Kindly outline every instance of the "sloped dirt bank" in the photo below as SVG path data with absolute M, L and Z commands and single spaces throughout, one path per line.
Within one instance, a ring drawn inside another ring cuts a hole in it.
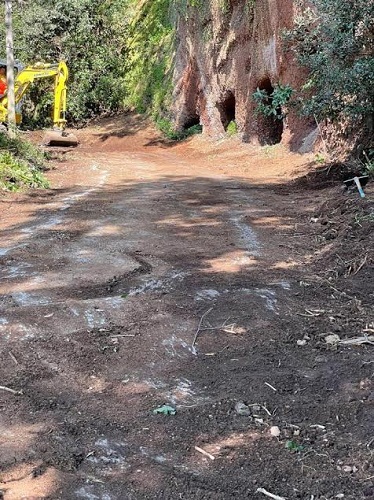
M 374 497 L 373 440 L 373 344 L 350 345 L 339 342 L 373 335 L 372 187 L 369 183 L 363 201 L 354 192 L 342 193 L 340 183 L 315 191 L 293 181 L 309 172 L 311 158 L 291 155 L 281 147 L 255 149 L 230 141 L 211 141 L 198 137 L 184 144 L 165 143 L 147 123 L 135 117 L 115 117 L 81 132 L 82 145 L 62 159 L 50 173 L 51 191 L 2 197 L 0 352 L 0 448 L 1 489 L 5 500 L 27 498 L 72 499 L 193 499 L 266 498 L 259 488 L 288 499 L 369 499 Z M 165 403 L 177 409 L 175 415 L 152 414 Z M 270 434 L 273 426 L 279 427 L 279 437 Z

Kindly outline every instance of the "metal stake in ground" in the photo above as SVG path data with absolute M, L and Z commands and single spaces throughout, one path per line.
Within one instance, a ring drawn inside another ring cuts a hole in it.
M 356 176 L 351 179 L 344 181 L 344 184 L 348 187 L 354 184 L 356 184 L 358 190 L 361 197 L 363 198 L 365 197 L 365 193 L 364 192 L 361 184 L 361 180 L 365 180 L 365 182 L 368 178 L 368 176 L 359 176 L 361 177 Z

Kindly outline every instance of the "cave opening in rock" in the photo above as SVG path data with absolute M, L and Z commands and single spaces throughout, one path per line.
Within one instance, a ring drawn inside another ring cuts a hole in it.
M 192 114 L 188 116 L 187 116 L 183 122 L 183 130 L 187 130 L 192 127 L 199 125 L 200 125 L 200 116 L 197 114 Z
M 236 111 L 236 101 L 234 93 L 229 90 L 224 96 L 221 102 L 218 103 L 218 111 L 219 109 L 222 124 L 225 130 L 227 130 L 227 128 L 231 122 L 235 121 Z
M 282 110 L 280 107 L 276 110 L 277 116 L 266 116 L 259 113 L 257 119 L 258 139 L 261 145 L 273 145 L 281 142 L 284 126 L 282 117 Z M 266 92 L 269 97 L 266 104 L 272 107 L 272 98 L 270 97 L 274 91 L 274 89 L 269 78 L 265 78 L 259 82 L 257 88 Z

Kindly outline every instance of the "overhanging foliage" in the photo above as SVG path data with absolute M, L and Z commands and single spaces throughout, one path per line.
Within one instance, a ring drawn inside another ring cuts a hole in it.
M 299 61 L 310 70 L 310 77 L 304 86 L 303 113 L 310 115 L 315 115 L 319 118 L 328 118 L 332 120 L 351 119 L 361 121 L 372 117 L 374 112 L 374 3 L 366 0 L 312 0 L 307 2 L 303 0 L 298 2 L 302 12 L 296 19 L 295 28 L 286 35 L 291 42 Z

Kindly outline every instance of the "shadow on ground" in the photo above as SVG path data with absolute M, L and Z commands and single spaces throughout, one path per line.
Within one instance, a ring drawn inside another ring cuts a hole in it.
M 325 343 L 328 333 L 342 338 L 359 336 L 372 322 L 371 259 L 354 274 L 336 275 L 336 251 L 347 243 L 345 232 L 328 239 L 322 214 L 316 212 L 316 199 L 290 186 L 264 192 L 265 186 L 252 187 L 243 179 L 165 176 L 153 182 L 128 183 L 94 191 L 62 212 L 58 206 L 4 231 L 4 242 L 11 236 L 17 241 L 1 259 L 3 277 L 0 324 L 2 334 L 0 384 L 23 394 L 0 391 L 1 486 L 5 500 L 25 495 L 53 499 L 203 499 L 258 498 L 258 487 L 290 499 L 335 498 L 343 493 L 345 499 L 374 498 L 372 439 L 373 368 L 371 346 L 347 347 Z M 73 331 L 57 318 L 72 315 L 78 301 L 95 315 L 85 326 Z M 166 402 L 177 409 L 176 415 L 153 415 L 153 410 Z M 117 304 L 117 322 L 105 318 L 106 303 Z M 133 261 L 133 267 L 122 271 L 120 261 Z M 280 436 L 271 436 L 270 427 L 279 426 Z M 350 238 L 361 235 L 360 227 L 353 227 Z M 332 194 L 319 193 L 321 202 Z M 55 202 L 66 193 L 55 192 Z M 238 402 L 247 403 L 240 412 Z

